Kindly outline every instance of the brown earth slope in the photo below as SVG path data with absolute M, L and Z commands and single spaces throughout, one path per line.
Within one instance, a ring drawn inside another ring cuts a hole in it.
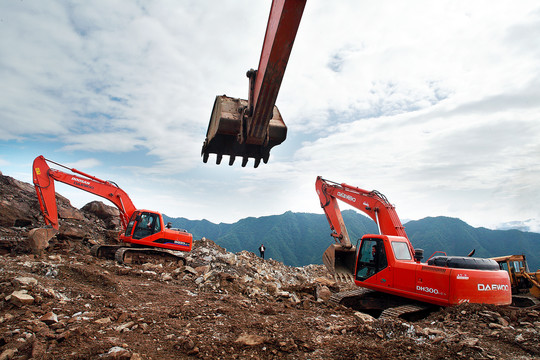
M 518 310 L 505 307 L 466 305 L 438 310 L 418 321 L 379 320 L 345 307 L 329 304 L 326 300 L 329 294 L 346 287 L 331 280 L 322 266 L 316 265 L 294 268 L 273 260 L 264 260 L 249 252 L 230 253 L 209 240 L 198 240 L 188 258 L 188 266 L 180 267 L 164 264 L 119 265 L 112 261 L 93 258 L 89 250 L 90 244 L 114 241 L 114 222 L 105 216 L 98 217 L 95 205 L 79 210 L 72 208 L 66 199 L 62 199 L 61 230 L 44 254 L 34 255 L 28 247 L 26 233 L 30 228 L 42 225 L 31 186 L 0 175 L 0 248 L 4 250 L 0 258 L 0 359 L 271 359 L 275 358 L 300 359 L 535 359 L 540 358 L 540 322 L 538 310 Z

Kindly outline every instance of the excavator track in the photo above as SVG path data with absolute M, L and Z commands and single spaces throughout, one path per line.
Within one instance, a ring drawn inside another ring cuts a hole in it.
M 91 247 L 90 251 L 92 256 L 99 258 L 109 259 L 110 260 L 114 260 L 116 251 L 124 247 L 125 246 L 119 245 L 95 245 Z
M 121 264 L 137 264 L 149 262 L 159 262 L 157 263 L 171 262 L 177 264 L 186 265 L 186 259 L 175 251 L 165 249 L 143 248 L 122 247 L 115 252 L 115 260 Z
M 404 305 L 386 309 L 383 311 L 379 317 L 379 319 L 394 319 L 398 318 L 403 315 L 407 314 L 411 314 L 427 310 L 431 307 L 427 305 L 416 305 L 410 304 L 408 305 Z
M 527 295 L 523 294 L 525 295 L 512 295 L 512 302 L 511 307 L 517 309 L 536 309 L 540 308 L 540 300 L 535 297 L 531 295 Z
M 409 301 L 408 299 L 387 294 L 377 291 L 365 288 L 358 288 L 358 289 L 336 293 L 330 297 L 329 302 L 337 305 L 341 305 L 374 315 L 378 314 L 377 319 L 396 319 L 400 317 L 413 317 L 424 312 L 428 312 L 436 307 L 430 304 Z
M 370 289 L 364 288 L 358 288 L 358 289 L 336 293 L 335 293 L 329 298 L 329 302 L 337 305 L 340 304 L 345 305 L 341 302 L 345 299 L 351 300 L 350 299 L 360 298 L 372 292 L 374 292 L 375 291 Z

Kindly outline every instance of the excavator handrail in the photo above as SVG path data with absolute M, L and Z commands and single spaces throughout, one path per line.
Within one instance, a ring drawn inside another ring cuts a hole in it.
M 447 256 L 446 252 L 442 251 L 435 251 L 428 259 L 428 261 L 432 258 L 437 254 L 443 254 L 443 256 Z

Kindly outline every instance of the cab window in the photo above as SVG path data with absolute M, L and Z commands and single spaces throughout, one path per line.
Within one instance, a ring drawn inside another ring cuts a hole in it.
M 358 255 L 356 274 L 356 279 L 362 281 L 370 277 L 387 267 L 387 260 L 383 241 L 380 239 L 364 239 L 362 242 Z
M 390 244 L 392 244 L 392 248 L 394 252 L 395 258 L 398 260 L 410 260 L 412 259 L 408 244 L 404 242 L 399 242 L 395 241 Z
M 133 234 L 133 239 L 141 239 L 148 236 L 160 231 L 161 229 L 159 218 L 156 214 L 146 213 L 142 213 L 139 218 L 136 228 Z
M 133 227 L 135 223 L 135 216 L 132 216 L 132 218 L 129 222 L 125 232 L 125 236 L 130 236 L 133 229 Z

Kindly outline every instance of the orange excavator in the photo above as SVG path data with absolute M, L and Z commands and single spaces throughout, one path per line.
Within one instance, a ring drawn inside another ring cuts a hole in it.
M 123 231 L 119 235 L 119 239 L 124 245 L 95 245 L 91 250 L 93 255 L 116 260 L 121 263 L 143 262 L 152 259 L 166 259 L 186 263 L 180 252 L 188 252 L 192 250 L 193 235 L 184 230 L 168 228 L 164 223 L 162 215 L 158 212 L 147 210 L 138 210 L 127 194 L 113 182 L 103 180 L 73 168 L 69 168 L 38 155 L 32 164 L 33 181 L 45 223 L 53 228 L 40 229 L 49 239 L 58 231 L 59 225 L 54 182 L 58 181 L 109 200 L 118 208 Z M 70 173 L 50 168 L 48 162 L 55 164 L 70 171 Z
M 216 96 L 206 136 L 201 153 L 204 163 L 208 162 L 209 154 L 214 152 L 217 156 L 216 161 L 219 165 L 224 155 L 229 155 L 229 165 L 233 165 L 236 157 L 242 157 L 242 166 L 245 167 L 249 158 L 254 158 L 254 168 L 259 166 L 261 160 L 267 164 L 271 148 L 282 143 L 286 139 L 287 128 L 275 104 L 306 2 L 306 0 L 273 0 L 270 13 L 259 63 L 258 70 L 251 69 L 246 73 L 249 80 L 249 89 L 248 100 L 239 99 L 225 96 Z
M 394 207 L 382 193 L 375 191 L 369 191 L 342 183 L 341 184 L 326 180 L 319 176 L 316 180 L 316 191 L 332 231 L 331 235 L 336 241 L 324 253 L 323 262 L 328 269 L 339 277 L 345 275 L 353 279 L 355 284 L 363 289 L 335 294 L 332 301 L 341 303 L 349 298 L 364 299 L 366 294 L 374 292 L 390 294 L 397 298 L 404 298 L 423 303 L 447 306 L 466 302 L 502 305 L 508 305 L 512 302 L 510 281 L 508 274 L 500 269 L 496 261 L 489 259 L 468 257 L 448 256 L 442 252 L 437 256 L 433 256 L 425 263 L 421 263 L 423 256 L 423 249 L 414 249 L 408 238 Z M 380 234 L 367 234 L 362 237 L 355 247 L 351 242 L 339 208 L 338 199 L 363 212 L 376 222 Z M 402 311 L 411 311 L 410 305 L 403 305 Z M 381 304 L 382 296 L 373 302 Z

